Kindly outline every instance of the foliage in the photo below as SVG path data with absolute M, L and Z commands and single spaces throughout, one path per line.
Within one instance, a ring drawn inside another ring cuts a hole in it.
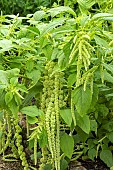
M 34 13 L 35 12 L 39 9 L 40 9 L 41 6 L 46 7 L 50 7 L 52 6 L 54 2 L 57 2 L 54 0 L 45 0 L 47 1 L 41 0 L 23 0 L 25 1 L 21 0 L 8 0 L 10 1 L 5 0 L 1 0 L 0 3 L 0 11 L 2 11 L 4 15 L 9 14 L 13 14 L 17 15 L 19 12 L 20 16 L 24 16 L 30 13 Z
M 24 170 L 36 167 L 39 161 L 40 163 L 39 169 L 50 169 L 63 170 L 67 168 L 69 162 L 77 159 L 80 157 L 95 160 L 98 156 L 103 161 L 112 169 L 113 165 L 112 145 L 113 141 L 113 112 L 112 114 L 113 104 L 112 100 L 113 94 L 113 46 L 113 14 L 108 8 L 104 9 L 104 5 L 98 0 L 99 10 L 96 5 L 96 12 L 92 11 L 96 1 L 85 1 L 85 7 L 82 0 L 77 1 L 79 8 L 74 10 L 67 6 L 61 6 L 57 5 L 50 8 L 42 8 L 33 14 L 30 14 L 25 17 L 20 17 L 17 15 L 0 15 L 0 92 L 1 96 L 0 101 L 0 153 L 6 161 L 8 158 L 21 159 Z M 27 130 L 26 137 L 27 148 L 32 153 L 31 157 L 34 161 L 34 167 L 30 167 L 28 164 L 22 141 L 22 131 L 24 126 Z M 13 154 L 7 156 L 5 151 L 10 147 Z M 41 157 L 39 154 L 41 150 Z M 59 1 L 59 4 L 63 2 Z M 24 125 L 22 123 L 24 119 Z

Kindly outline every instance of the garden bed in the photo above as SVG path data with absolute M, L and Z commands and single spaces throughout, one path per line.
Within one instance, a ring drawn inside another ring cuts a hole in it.
M 86 161 L 81 160 L 77 161 L 74 161 L 70 163 L 69 168 L 68 170 L 109 170 L 109 168 L 100 160 L 95 161 L 95 162 L 88 160 Z M 0 170 L 7 170 L 5 169 L 10 170 L 23 170 L 23 168 L 20 161 L 11 162 L 5 161 L 4 162 L 0 156 Z

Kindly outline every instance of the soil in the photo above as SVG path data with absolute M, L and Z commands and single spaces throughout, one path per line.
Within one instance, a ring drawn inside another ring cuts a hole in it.
M 21 162 L 19 161 L 11 162 L 7 161 L 3 161 L 1 157 L 0 158 L 0 170 L 23 170 L 22 165 L 21 167 Z
M 98 161 L 93 162 L 89 160 L 85 161 L 79 160 L 80 161 L 75 161 L 71 163 L 70 162 L 69 170 L 110 170 L 110 168 L 109 168 L 100 160 L 96 160 Z M 21 161 L 17 161 L 13 162 L 3 161 L 1 157 L 0 158 L 0 170 L 23 170 L 23 167 L 21 165 Z

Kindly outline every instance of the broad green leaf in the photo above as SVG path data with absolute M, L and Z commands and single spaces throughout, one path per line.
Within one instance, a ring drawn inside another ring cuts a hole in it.
M 100 159 L 106 164 L 107 164 L 108 167 L 112 167 L 113 165 L 113 159 L 112 152 L 109 150 L 102 150 L 100 153 Z
M 0 93 L 0 106 L 4 111 L 5 106 L 6 108 L 5 96 L 6 92 L 1 90 Z
M 18 83 L 18 77 L 13 77 L 10 79 L 10 83 L 13 85 L 17 85 Z
M 34 34 L 39 35 L 40 33 L 39 29 L 35 27 L 30 26 L 26 28 L 28 29 L 27 30 L 33 33 Z
M 95 132 L 96 135 L 97 133 L 97 128 L 98 126 L 96 120 L 90 120 L 90 130 Z
M 0 111 L 0 122 L 3 118 L 4 112 Z
M 48 45 L 49 45 L 49 41 L 47 37 L 45 36 L 46 37 L 41 37 L 40 40 L 40 47 L 43 48 Z
M 102 47 L 109 48 L 108 42 L 104 39 L 100 38 L 99 36 L 95 35 L 94 38 L 96 42 L 96 44 Z
M 22 102 L 21 98 L 16 94 L 14 96 L 15 101 L 18 106 L 20 106 Z
M 54 48 L 52 52 L 51 59 L 52 60 L 58 59 L 57 58 L 59 53 L 59 49 L 58 48 Z
M 50 60 L 52 55 L 53 50 L 51 45 L 46 45 L 43 49 L 42 51 L 48 60 Z
M 8 85 L 8 77 L 7 72 L 6 72 L 2 70 L 0 70 L 0 83 L 3 87 L 4 84 L 5 86 Z
M 111 133 L 107 133 L 107 137 L 110 141 L 111 142 L 113 143 L 113 132 L 109 132 Z
M 96 0 L 78 0 L 76 1 L 80 4 L 79 5 L 86 9 L 88 9 L 92 7 L 96 2 Z
M 39 21 L 44 17 L 46 13 L 43 11 L 36 11 L 33 15 L 33 17 L 35 21 Z
M 85 133 L 89 134 L 90 130 L 90 120 L 88 115 L 84 115 L 82 118 L 80 115 L 78 120 L 77 118 L 77 124 Z
M 11 102 L 8 103 L 8 106 L 10 110 L 14 117 L 18 118 L 18 115 L 19 107 L 14 99 L 14 97 L 11 101 Z
M 26 73 L 28 78 L 32 79 L 34 85 L 35 84 L 36 84 L 40 78 L 41 76 L 41 72 L 38 70 L 34 70 L 30 72 L 28 72 Z
M 68 162 L 64 159 L 61 159 L 60 169 L 62 170 L 66 170 L 68 166 Z
M 85 91 L 84 92 L 84 87 L 82 86 L 80 86 L 76 88 L 75 89 L 72 93 L 73 101 L 76 107 L 78 113 L 82 116 L 87 113 L 88 109 L 90 108 L 90 105 L 92 100 L 92 96 L 90 87 L 87 87 Z
M 72 38 L 69 42 L 64 45 L 63 50 L 64 53 L 67 59 L 69 59 L 69 58 L 71 51 L 71 45 L 73 41 L 72 42 Z
M 4 40 L 0 40 L 0 48 L 2 48 L 0 51 L 0 53 L 5 51 L 9 51 L 13 46 L 12 41 L 11 40 L 3 39 Z
M 89 138 L 89 134 L 85 133 L 80 127 L 76 126 L 76 130 L 79 138 L 81 143 L 82 141 L 83 143 L 87 141 L 86 140 Z M 79 143 L 79 142 L 78 141 L 78 143 Z
M 61 70 L 65 69 L 67 66 L 67 60 L 63 52 L 64 51 L 61 51 L 58 56 L 58 64 Z
M 34 61 L 32 60 L 28 60 L 26 64 L 26 69 L 30 72 L 33 70 L 34 66 Z
M 68 123 L 69 127 L 70 125 L 71 127 L 72 119 L 71 109 L 62 109 L 61 111 L 60 109 L 60 114 L 63 119 L 67 125 Z
M 3 84 L 0 84 L 0 90 L 2 90 L 8 87 L 6 86 L 8 85 Z
M 105 17 L 101 19 L 107 21 L 112 21 L 113 23 L 113 14 L 112 17 Z
M 101 64 L 109 71 L 113 74 L 113 65 L 105 63 Z
M 51 170 L 52 169 L 52 165 L 50 164 L 45 164 L 44 168 L 42 169 L 45 170 Z
M 47 133 L 45 129 L 43 129 L 39 136 L 39 144 L 40 148 L 42 148 L 46 146 L 48 142 L 48 140 Z
M 11 103 L 11 101 L 13 98 L 13 93 L 9 91 L 9 93 L 8 91 L 5 95 L 5 101 L 7 105 L 10 101 Z
M 34 105 L 35 106 L 28 106 L 21 109 L 21 111 L 22 113 L 27 115 L 31 117 L 33 117 L 40 116 L 43 112 Z
M 34 96 L 38 94 L 40 90 L 41 91 L 42 90 L 42 86 L 41 85 L 37 83 L 37 84 L 30 89 L 29 88 L 29 92 L 25 97 L 22 104 L 24 106 L 22 107 L 27 106 L 31 103 L 31 102 Z M 37 91 L 37 89 L 38 89 L 38 90 Z
M 54 17 L 59 14 L 63 12 L 67 12 L 73 15 L 74 16 L 76 16 L 76 14 L 70 7 L 66 6 L 61 6 L 56 8 L 52 8 L 49 10 L 47 11 L 50 12 L 51 16 Z
M 54 30 L 53 30 L 52 34 L 53 32 L 53 36 L 54 36 L 58 34 L 61 34 L 74 31 L 74 28 L 66 25 L 62 25 L 64 26 L 61 26 L 57 28 Z
M 58 19 L 54 21 L 49 23 L 43 30 L 44 31 L 42 31 L 40 36 L 42 36 L 40 38 L 54 29 L 55 29 L 55 27 L 62 25 L 64 23 L 65 19 Z
M 11 78 L 15 76 L 18 76 L 20 71 L 18 68 L 13 68 L 15 69 L 8 70 L 6 71 L 8 78 Z
M 2 138 L 3 132 L 1 130 L 0 133 L 0 141 Z
M 89 148 L 88 153 L 88 158 L 94 161 L 94 159 L 96 156 L 96 150 L 93 148 Z
M 108 83 L 109 82 L 113 83 L 113 76 L 110 74 L 105 70 L 104 71 L 104 81 L 105 79 Z
M 99 19 L 104 19 L 102 18 L 106 19 L 105 18 L 107 19 L 107 17 L 110 18 L 108 17 L 113 17 L 113 14 L 107 13 L 98 13 L 96 14 L 91 18 L 96 20 Z
M 61 137 L 61 143 L 60 143 L 61 145 L 61 149 L 65 155 L 66 156 L 70 159 L 71 159 L 74 149 L 74 141 L 73 137 L 68 135 L 69 134 L 64 133 Z
M 95 139 L 91 138 L 93 139 L 88 139 L 87 142 L 89 150 L 90 149 L 94 148 L 96 144 L 93 142 L 96 142 Z M 98 145 L 98 140 L 97 143 Z
M 107 97 L 113 97 L 113 93 L 111 93 L 109 94 L 104 95 Z
M 113 120 L 110 121 L 110 120 L 106 122 L 103 122 L 102 128 L 106 130 L 111 133 L 113 130 Z
M 109 110 L 106 106 L 105 104 L 97 104 L 96 106 L 96 110 L 97 109 L 100 116 L 105 117 L 109 114 Z
M 27 93 L 28 92 L 26 86 L 25 88 L 24 84 L 18 84 L 17 86 L 17 90 L 23 92 Z
M 70 87 L 75 83 L 76 79 L 76 73 L 73 73 L 69 75 L 67 84 L 68 86 L 69 87 Z
M 33 117 L 27 116 L 28 123 L 30 124 L 34 124 L 38 122 L 38 119 L 35 117 Z

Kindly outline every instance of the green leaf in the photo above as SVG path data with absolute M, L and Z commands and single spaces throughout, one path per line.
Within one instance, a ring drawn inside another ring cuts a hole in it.
M 43 11 L 36 11 L 33 15 L 33 17 L 35 21 L 39 21 L 44 17 L 46 13 Z
M 27 116 L 28 123 L 30 124 L 34 124 L 38 122 L 38 119 L 35 117 L 33 117 Z
M 82 141 L 83 143 L 87 141 L 86 140 L 89 138 L 89 134 L 86 134 L 80 127 L 76 126 L 76 132 L 77 130 L 78 137 L 81 143 Z M 78 141 L 78 143 L 79 143 L 79 142 Z
M 102 47 L 109 48 L 107 41 L 103 39 L 96 35 L 95 34 L 94 38 L 96 42 L 96 44 Z
M 8 76 L 6 71 L 0 70 L 0 84 L 3 85 L 7 86 L 8 84 Z
M 88 158 L 94 161 L 94 159 L 96 156 L 96 150 L 94 148 L 90 148 L 88 151 Z
M 80 4 L 79 5 L 86 9 L 88 9 L 92 7 L 96 2 L 95 0 L 78 0 L 76 1 Z
M 105 63 L 101 64 L 109 71 L 113 74 L 113 65 Z
M 15 117 L 17 118 L 18 116 L 19 106 L 17 106 L 17 104 L 15 100 L 14 101 L 14 97 L 11 101 L 11 102 L 8 103 L 8 106 L 10 110 L 14 116 Z
M 105 79 L 108 83 L 109 82 L 113 83 L 113 76 L 110 74 L 105 70 L 104 71 L 104 81 Z
M 63 119 L 65 122 L 65 123 L 69 125 L 70 128 L 72 122 L 72 118 L 71 109 L 62 109 L 61 111 L 60 109 L 60 114 Z
M 69 134 L 64 133 L 61 137 L 61 149 L 64 153 L 66 157 L 67 156 L 70 160 L 71 159 L 74 149 L 74 141 L 73 137 L 68 135 Z
M 71 25 L 67 26 L 69 25 L 64 25 L 62 26 L 61 26 L 57 28 L 54 30 L 53 30 L 52 34 L 53 32 L 53 36 L 58 35 L 56 34 L 61 34 L 70 32 L 74 31 L 74 28 L 72 27 L 69 26 Z
M 113 132 L 109 132 L 111 133 L 107 133 L 107 137 L 110 141 L 111 142 L 113 143 Z
M 68 86 L 69 87 L 70 87 L 75 83 L 76 79 L 76 73 L 73 73 L 69 75 L 67 84 Z
M 15 69 L 7 70 L 6 73 L 9 79 L 10 78 L 11 78 L 15 76 L 18 76 L 20 71 L 18 68 L 13 68 Z
M 47 164 L 45 165 L 43 170 L 51 170 L 52 169 L 52 165 L 51 164 Z
M 0 48 L 3 48 L 1 49 L 0 49 L 0 53 L 5 51 L 9 51 L 13 46 L 12 41 L 11 40 L 3 39 L 4 40 L 0 40 Z
M 98 128 L 96 120 L 90 120 L 90 130 L 95 132 L 96 135 L 97 133 L 97 126 Z
M 65 69 L 67 65 L 67 60 L 63 52 L 61 51 L 58 56 L 58 64 L 61 70 Z
M 112 152 L 109 150 L 102 150 L 100 153 L 100 159 L 106 164 L 107 164 L 108 167 L 112 167 L 113 165 L 113 159 Z
M 113 14 L 107 13 L 99 13 L 95 14 L 92 18 L 94 20 L 101 19 L 105 19 L 106 17 L 106 19 L 110 17 L 113 17 Z
M 15 100 L 17 105 L 20 106 L 22 102 L 21 98 L 16 94 L 15 93 L 14 98 Z
M 1 130 L 0 133 L 0 141 L 2 138 L 3 132 Z
M 87 113 L 88 109 L 90 108 L 90 106 L 92 99 L 92 95 L 91 90 L 88 86 L 84 92 L 84 87 L 82 86 L 80 86 L 76 88 L 75 89 L 72 93 L 73 101 L 76 107 L 78 113 L 82 116 Z
M 106 130 L 111 133 L 113 130 L 113 120 L 109 121 L 111 120 L 108 121 L 103 123 L 102 128 Z
M 31 72 L 33 70 L 34 66 L 34 61 L 32 60 L 28 60 L 26 64 L 26 67 L 27 71 Z
M 90 120 L 88 115 L 84 115 L 82 118 L 80 115 L 78 120 L 77 118 L 77 124 L 85 133 L 89 134 L 90 130 Z
M 34 34 L 39 35 L 40 33 L 39 29 L 35 27 L 30 26 L 26 28 L 28 29 L 27 30 L 33 33 Z
M 46 146 L 48 142 L 48 140 L 47 133 L 45 129 L 43 129 L 39 136 L 39 144 L 40 148 L 42 148 Z
M 51 60 L 55 60 L 57 57 L 59 53 L 59 49 L 58 48 L 54 48 L 52 52 Z
M 11 92 L 7 92 L 5 95 L 5 101 L 7 105 L 9 103 L 9 101 L 10 103 L 13 98 L 13 93 Z
M 16 86 L 18 83 L 18 77 L 12 77 L 10 80 L 10 82 L 11 84 Z
M 21 111 L 22 113 L 27 115 L 31 117 L 40 116 L 43 112 L 34 105 L 35 106 L 28 106 L 21 109 Z
M 50 60 L 52 55 L 53 50 L 51 45 L 46 45 L 43 49 L 42 51 L 48 60 Z
M 109 109 L 107 108 L 105 104 L 99 104 L 97 105 L 96 106 L 96 107 L 100 116 L 106 117 L 109 113 Z
M 0 122 L 3 118 L 4 112 L 0 111 Z
M 34 96 L 38 94 L 40 90 L 41 91 L 42 90 L 42 86 L 41 85 L 37 83 L 36 85 L 29 89 L 29 92 L 24 99 L 22 105 L 24 106 L 22 107 L 27 106 L 31 103 L 31 102 Z M 37 89 L 38 89 L 38 90 L 37 91 Z
M 34 70 L 30 72 L 28 72 L 26 73 L 28 78 L 32 79 L 34 85 L 38 82 L 41 76 L 41 72 L 38 70 Z
M 68 162 L 64 159 L 61 159 L 60 169 L 62 170 L 66 170 L 68 166 Z
M 66 6 L 62 6 L 55 8 L 51 8 L 51 9 L 47 11 L 50 12 L 52 18 L 53 17 L 54 17 L 59 14 L 63 12 L 67 12 L 73 15 L 74 16 L 76 16 L 76 14 L 70 7 Z
M 56 27 L 63 24 L 65 20 L 63 19 L 59 19 L 57 20 L 56 20 L 52 22 L 51 22 L 45 27 L 41 33 L 41 37 L 40 38 L 51 31 Z

